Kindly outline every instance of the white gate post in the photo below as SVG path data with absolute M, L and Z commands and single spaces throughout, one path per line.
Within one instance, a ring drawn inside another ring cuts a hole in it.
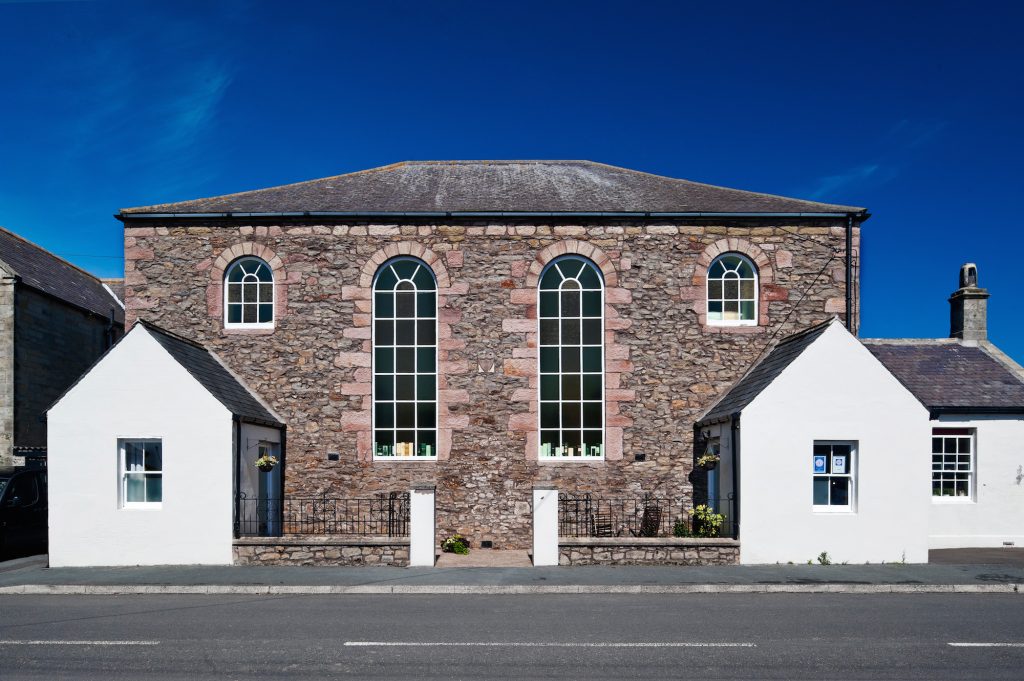
M 409 567 L 415 567 L 424 566 L 433 567 L 435 563 L 435 487 L 431 485 L 416 485 L 410 491 L 410 540 Z
M 557 566 L 559 562 L 558 527 L 558 491 L 556 487 L 534 487 L 533 494 L 533 566 Z

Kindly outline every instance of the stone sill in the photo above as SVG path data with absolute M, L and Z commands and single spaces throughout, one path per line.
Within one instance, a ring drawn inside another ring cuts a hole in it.
M 559 547 L 585 546 L 590 547 L 601 547 L 620 546 L 643 547 L 665 546 L 672 547 L 724 547 L 739 548 L 740 544 L 739 540 L 718 538 L 687 538 L 665 537 L 589 537 L 583 538 L 559 537 Z
M 408 546 L 410 542 L 408 537 L 364 536 L 341 536 L 324 535 L 320 536 L 292 536 L 270 537 L 241 537 L 233 540 L 233 546 L 392 546 Z

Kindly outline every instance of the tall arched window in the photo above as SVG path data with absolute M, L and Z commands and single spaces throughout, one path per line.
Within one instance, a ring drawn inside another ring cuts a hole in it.
M 272 328 L 274 324 L 274 285 L 273 274 L 268 264 L 260 258 L 252 257 L 245 257 L 237 260 L 228 267 L 225 277 L 224 295 L 225 326 L 230 327 L 255 328 Z
M 709 324 L 720 325 L 756 325 L 758 321 L 758 283 L 757 272 L 752 262 L 744 256 L 736 253 L 727 253 L 716 258 L 709 267 L 707 279 L 707 320 Z
M 374 457 L 378 459 L 434 459 L 437 455 L 437 286 L 433 271 L 422 261 L 409 257 L 401 257 L 385 262 L 377 272 L 373 286 L 373 409 Z
M 540 458 L 602 458 L 604 454 L 604 377 L 603 282 L 600 272 L 593 263 L 579 256 L 569 255 L 552 261 L 541 276 L 539 288 L 540 447 Z

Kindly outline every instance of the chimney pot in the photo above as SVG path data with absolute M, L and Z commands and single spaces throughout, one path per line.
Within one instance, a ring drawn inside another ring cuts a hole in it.
M 973 263 L 965 263 L 960 269 L 960 288 L 949 297 L 950 308 L 950 337 L 966 341 L 974 341 L 987 340 L 987 301 L 989 294 L 986 289 L 979 288 L 977 266 Z

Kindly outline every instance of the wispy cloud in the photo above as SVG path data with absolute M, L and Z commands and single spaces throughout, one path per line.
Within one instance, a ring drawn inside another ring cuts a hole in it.
M 937 139 L 948 126 L 948 121 L 914 121 L 903 119 L 894 124 L 880 139 L 880 145 L 883 149 L 870 160 L 817 179 L 811 188 L 802 194 L 814 200 L 833 200 L 869 183 L 882 184 L 896 178 L 911 161 L 912 152 L 917 149 L 923 147 Z

